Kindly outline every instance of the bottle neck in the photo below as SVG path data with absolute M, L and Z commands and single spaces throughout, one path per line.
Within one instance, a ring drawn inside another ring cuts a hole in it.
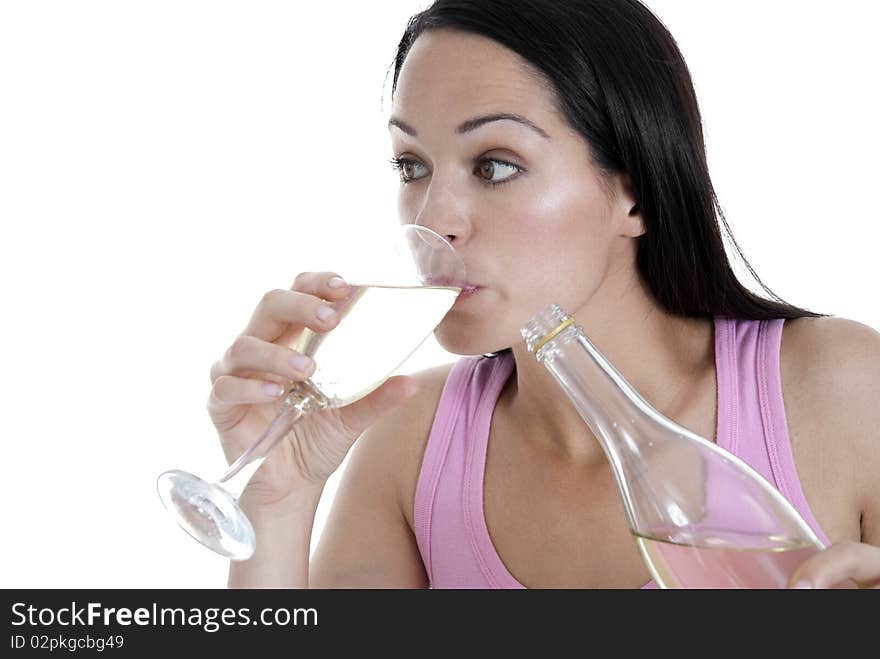
M 651 447 L 642 445 L 656 440 L 635 429 L 653 424 L 665 427 L 676 435 L 689 432 L 661 414 L 642 397 L 584 334 L 582 328 L 574 323 L 574 319 L 555 304 L 534 317 L 522 330 L 528 348 L 555 378 L 599 442 L 615 469 L 622 469 L 633 455 L 637 455 Z
M 579 327 L 573 325 L 566 328 L 542 347 L 537 354 L 538 361 L 543 363 L 562 387 L 602 446 L 609 458 L 615 461 L 616 448 L 613 443 L 620 438 L 628 441 L 630 449 L 638 449 L 639 436 L 620 431 L 625 427 L 637 423 L 646 416 L 655 416 L 656 412 L 626 380 L 583 333 Z

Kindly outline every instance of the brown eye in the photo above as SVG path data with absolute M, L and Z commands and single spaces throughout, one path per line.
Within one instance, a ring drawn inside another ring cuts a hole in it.
M 390 163 L 394 169 L 399 172 L 401 182 L 406 183 L 417 180 L 423 177 L 427 174 L 427 168 L 417 161 L 397 157 L 391 159 Z M 425 170 L 422 174 L 418 173 L 419 168 Z
M 519 167 L 501 160 L 487 158 L 478 161 L 474 173 L 490 185 L 498 185 L 510 181 L 523 170 Z
M 487 180 L 492 180 L 494 173 L 494 162 L 490 160 L 482 160 L 478 165 L 478 172 L 480 176 Z

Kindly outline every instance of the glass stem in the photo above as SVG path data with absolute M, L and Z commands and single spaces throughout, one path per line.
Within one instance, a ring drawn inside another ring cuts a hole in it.
M 294 392 L 290 392 L 284 402 L 283 407 L 275 418 L 257 439 L 227 470 L 218 480 L 229 493 L 238 498 L 254 474 L 266 458 L 273 447 L 282 439 L 286 437 L 296 423 L 309 412 L 310 398 L 300 396 Z

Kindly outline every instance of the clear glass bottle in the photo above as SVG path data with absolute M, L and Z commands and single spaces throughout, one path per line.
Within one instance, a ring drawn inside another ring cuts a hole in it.
M 825 547 L 789 501 L 767 480 L 739 458 L 659 413 L 635 390 L 585 336 L 583 328 L 574 324 L 574 318 L 554 304 L 531 319 L 521 330 L 529 351 L 545 366 L 565 392 L 600 443 L 612 467 L 627 517 L 626 522 L 654 579 L 661 588 L 787 588 L 790 576 L 800 563 Z

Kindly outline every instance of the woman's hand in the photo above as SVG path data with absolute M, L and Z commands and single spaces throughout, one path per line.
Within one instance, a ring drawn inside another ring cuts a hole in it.
M 793 588 L 816 588 L 847 587 L 847 581 L 853 582 L 860 588 L 880 588 L 880 547 L 860 542 L 845 541 L 834 544 L 803 562 L 793 574 L 789 584 Z
M 285 385 L 293 381 L 304 381 L 314 373 L 316 363 L 288 347 L 306 327 L 318 332 L 329 332 L 339 323 L 339 314 L 329 306 L 344 304 L 352 289 L 334 273 L 301 273 L 290 290 L 273 290 L 263 296 L 244 331 L 211 369 L 212 387 L 207 405 L 208 412 L 217 430 L 226 458 L 230 463 L 243 453 L 277 415 Z M 390 379 L 369 395 L 343 408 L 310 413 L 296 424 L 288 440 L 279 442 L 249 482 L 242 496 L 250 505 L 263 506 L 279 502 L 300 487 L 321 487 L 341 463 L 358 436 L 382 414 L 417 391 L 416 381 L 400 375 Z

